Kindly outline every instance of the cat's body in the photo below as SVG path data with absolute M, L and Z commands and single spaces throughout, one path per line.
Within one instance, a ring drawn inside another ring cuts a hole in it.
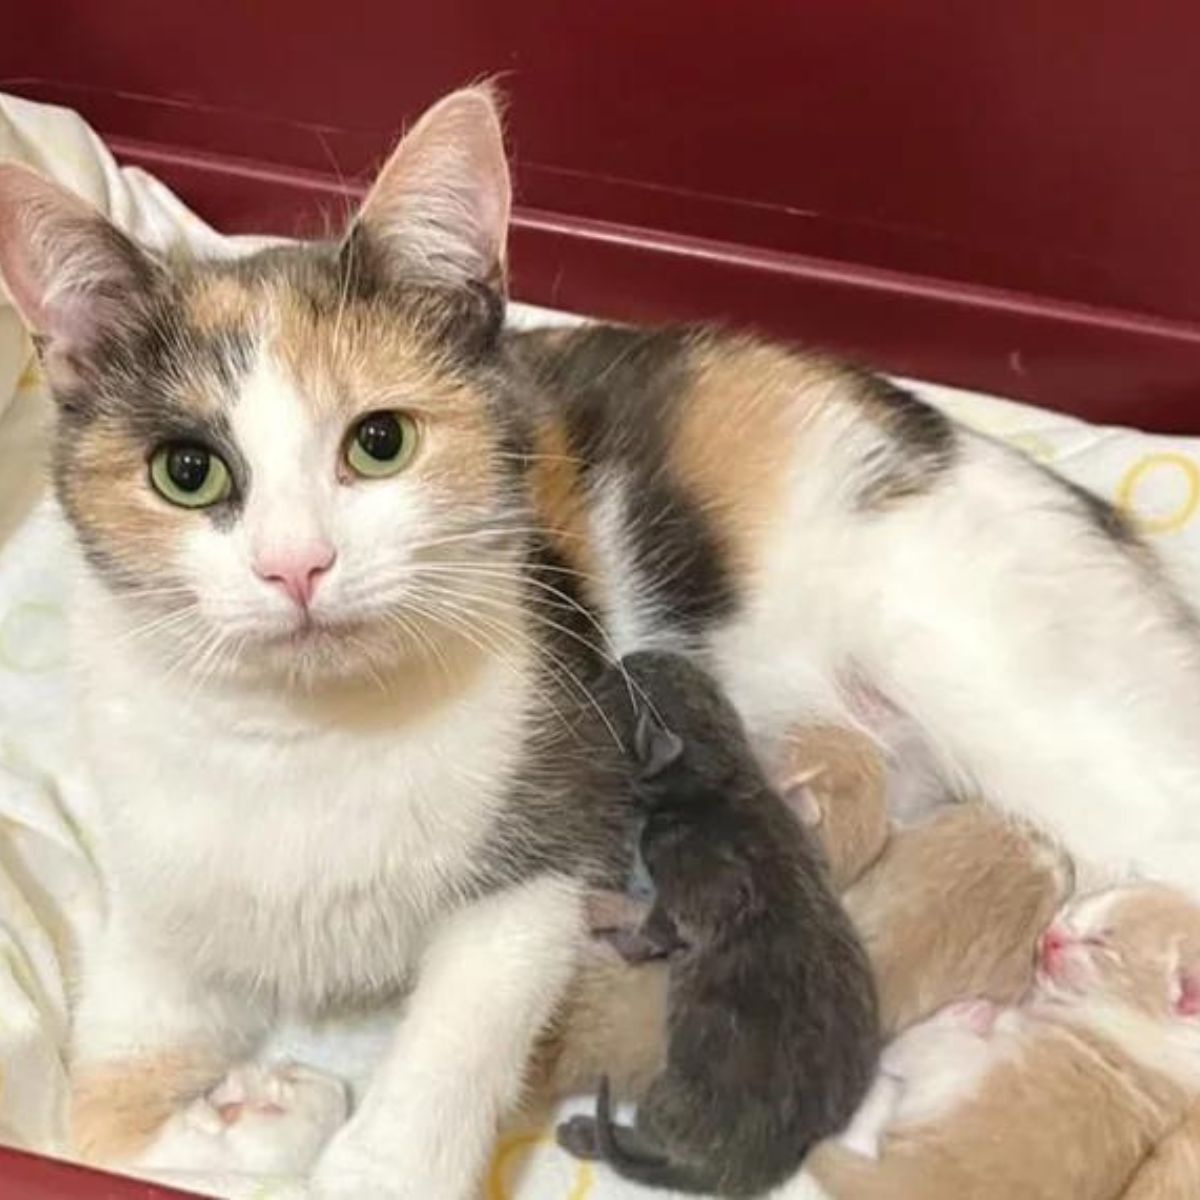
M 635 1127 L 615 1126 L 609 1113 L 606 1079 L 596 1117 L 576 1117 L 559 1129 L 560 1143 L 579 1155 L 604 1158 L 623 1176 L 647 1184 L 689 1192 L 757 1196 L 791 1177 L 814 1142 L 842 1129 L 858 1107 L 874 1074 L 879 1042 L 876 1002 L 868 961 L 837 898 L 818 847 L 770 785 L 753 755 L 740 719 L 710 679 L 688 660 L 672 654 L 634 653 L 621 663 L 639 693 L 633 795 L 640 822 L 636 848 L 652 891 L 635 928 L 614 930 L 642 956 L 668 958 L 665 1064 L 639 1103 Z
M 959 1003 L 912 1027 L 886 1050 L 876 1091 L 865 1106 L 878 1135 L 877 1157 L 858 1153 L 834 1142 L 817 1148 L 808 1165 L 833 1200 L 1005 1200 L 1016 1195 L 1036 1200 L 1108 1200 L 1134 1181 L 1149 1155 L 1189 1117 L 1200 1091 L 1200 907 L 1167 889 L 1147 886 L 1117 890 L 1072 904 L 1044 943 L 1038 985 L 1021 1005 L 1006 1009 L 983 1001 Z
M 706 333 L 603 329 L 509 336 L 500 332 L 508 179 L 492 101 L 478 89 L 448 98 L 413 129 L 379 179 L 344 245 L 272 250 L 239 264 L 170 264 L 141 253 L 83 204 L 20 168 L 0 168 L 0 271 L 41 344 L 60 415 L 54 454 L 58 491 L 84 558 L 77 640 L 84 740 L 104 797 L 112 921 L 86 963 L 76 1033 L 76 1132 L 89 1153 L 111 1159 L 134 1155 L 166 1117 L 249 1050 L 277 1008 L 368 1003 L 417 981 L 394 1047 L 365 1103 L 317 1168 L 321 1197 L 466 1197 L 476 1186 L 497 1121 L 516 1100 L 530 1046 L 567 986 L 583 935 L 582 891 L 612 872 L 619 824 L 593 722 L 571 681 L 595 646 L 682 648 L 702 656 L 741 711 L 768 766 L 784 752 L 788 727 L 814 718 L 871 724 L 883 744 L 922 742 L 944 775 L 1048 826 L 1076 854 L 1116 871 L 1134 864 L 1185 880 L 1200 842 L 1200 670 L 1193 622 L 1149 555 L 1103 506 L 873 377 L 745 339 Z M 557 735 L 557 711 L 592 728 Z M 584 804 L 571 780 L 598 771 Z

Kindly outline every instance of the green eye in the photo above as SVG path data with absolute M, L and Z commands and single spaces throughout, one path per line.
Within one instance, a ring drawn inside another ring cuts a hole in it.
M 396 474 L 408 464 L 416 447 L 417 434 L 415 421 L 401 412 L 382 411 L 369 414 L 352 427 L 345 453 L 347 465 L 358 475 L 365 478 L 381 478 Z
M 154 454 L 150 463 L 150 479 L 155 489 L 169 502 L 181 507 L 196 509 L 210 507 L 228 498 L 232 491 L 232 480 L 226 463 L 216 454 L 199 444 L 179 442 L 162 446 Z

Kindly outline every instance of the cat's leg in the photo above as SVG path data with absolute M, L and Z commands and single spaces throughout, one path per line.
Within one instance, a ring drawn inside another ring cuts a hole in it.
M 430 942 L 394 1043 L 358 1111 L 320 1159 L 314 1177 L 315 1193 L 323 1200 L 473 1200 L 502 1117 L 517 1104 L 534 1043 L 568 990 L 586 930 L 582 889 L 572 881 L 543 876 L 464 907 L 448 919 Z
M 75 1152 L 88 1161 L 115 1165 L 135 1163 L 172 1116 L 221 1080 L 231 1065 L 248 1053 L 263 1030 L 266 1014 L 249 1003 L 205 987 L 187 976 L 179 962 L 154 955 L 116 910 L 95 942 L 84 950 L 80 995 L 74 1018 L 71 1064 L 71 1134 Z

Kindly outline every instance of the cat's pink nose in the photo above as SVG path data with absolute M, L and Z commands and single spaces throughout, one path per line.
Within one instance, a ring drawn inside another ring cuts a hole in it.
M 256 574 L 265 581 L 278 587 L 299 607 L 306 608 L 310 605 L 317 586 L 322 578 L 334 564 L 336 552 L 332 545 L 322 541 L 278 551 L 259 553 L 252 564 Z

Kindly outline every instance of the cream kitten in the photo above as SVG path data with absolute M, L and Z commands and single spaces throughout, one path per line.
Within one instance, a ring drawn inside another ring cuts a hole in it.
M 1138 1171 L 1147 1155 L 1190 1114 L 1200 1094 L 1200 908 L 1189 897 L 1165 887 L 1147 885 L 1100 892 L 1068 905 L 1042 937 L 1036 986 L 1019 1006 L 1005 1008 L 982 1000 L 957 1003 L 909 1029 L 886 1049 L 876 1090 L 851 1134 L 857 1147 L 879 1134 L 877 1157 L 868 1157 L 835 1143 L 824 1143 L 806 1163 L 834 1200 L 991 1200 L 1019 1196 L 1034 1200 L 1106 1200 Z
M 954 1000 L 977 995 L 999 1003 L 1014 1003 L 1032 983 L 1035 939 L 1073 890 L 1074 871 L 1068 858 L 1031 824 L 1004 815 L 978 802 L 948 806 L 917 825 L 894 833 L 874 865 L 844 895 L 845 904 L 870 956 L 877 981 L 884 1030 L 895 1033 Z
M 502 325 L 510 183 L 495 103 L 475 88 L 438 103 L 401 142 L 341 242 L 277 247 L 232 264 L 146 253 L 72 195 L 17 166 L 0 166 L 0 275 L 37 337 L 58 413 L 52 456 L 58 497 L 79 544 L 75 618 L 81 745 L 102 797 L 100 857 L 111 887 L 108 928 L 86 957 L 74 1036 L 74 1128 L 82 1151 L 110 1162 L 135 1160 L 173 1115 L 216 1087 L 281 1015 L 409 998 L 404 1018 L 366 1099 L 317 1164 L 319 1197 L 463 1200 L 475 1193 L 497 1124 L 517 1100 L 533 1043 L 568 989 L 584 937 L 583 894 L 614 875 L 622 816 L 608 776 L 611 755 L 583 682 L 612 652 L 671 648 L 699 655 L 738 707 L 766 764 L 778 763 L 797 724 L 863 725 L 889 754 L 894 801 L 914 800 L 912 780 L 963 789 L 1045 825 L 1072 853 L 1117 871 L 1135 865 L 1190 882 L 1200 840 L 1200 659 L 1194 622 L 1149 551 L 1107 506 L 875 376 L 826 359 L 711 330 L 592 328 L 512 335 Z

